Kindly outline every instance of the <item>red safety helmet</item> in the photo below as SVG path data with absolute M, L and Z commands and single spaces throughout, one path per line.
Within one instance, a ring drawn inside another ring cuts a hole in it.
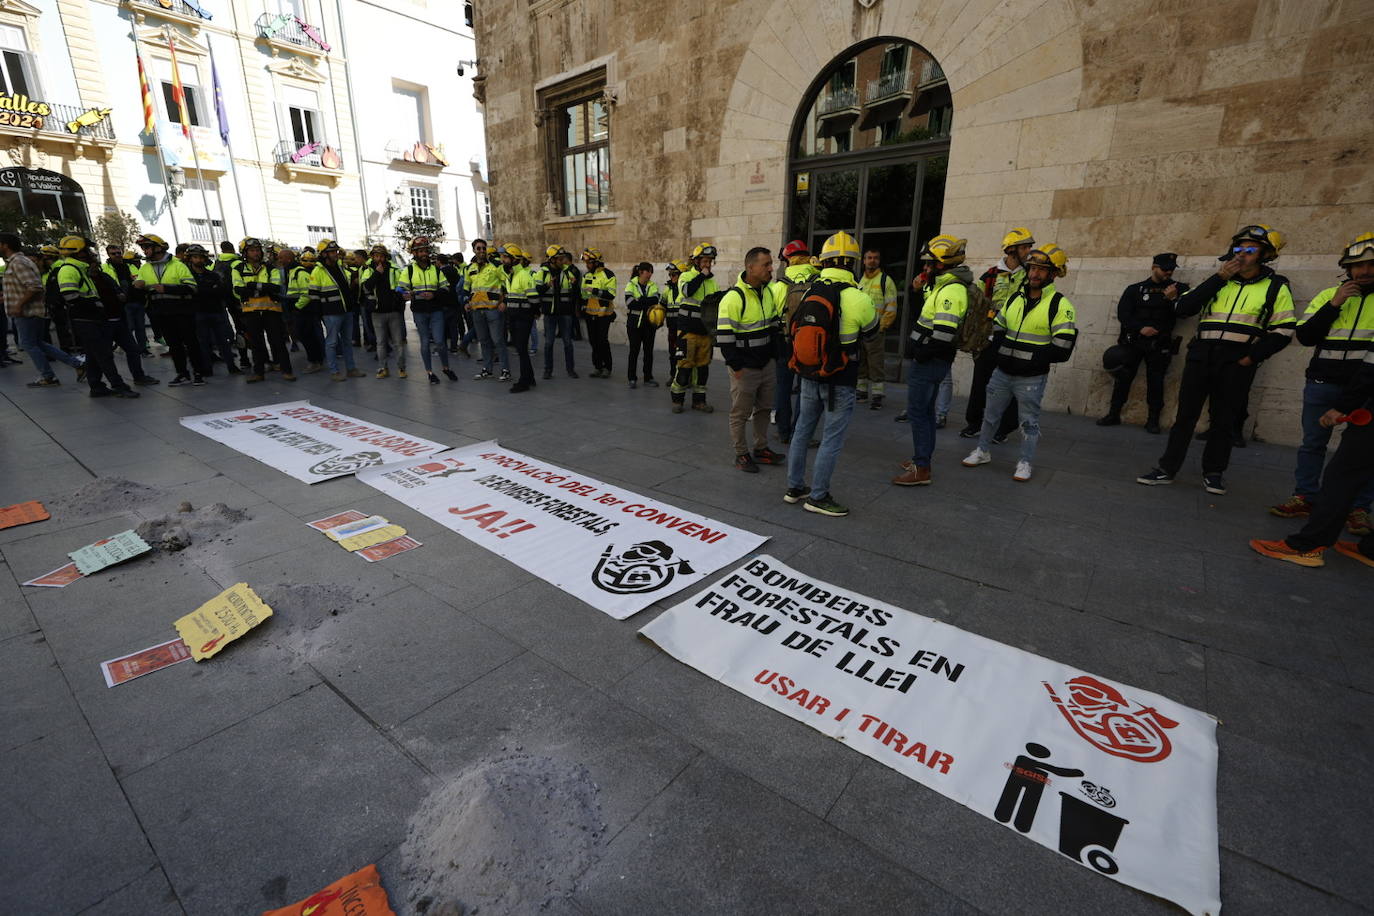
M 809 247 L 803 240 L 797 239 L 786 244 L 780 252 L 780 259 L 787 260 L 795 256 L 809 254 Z

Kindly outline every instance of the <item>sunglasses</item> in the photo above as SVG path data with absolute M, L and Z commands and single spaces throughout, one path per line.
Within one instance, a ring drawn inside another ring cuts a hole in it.
M 1260 246 L 1250 245 L 1237 245 L 1232 248 L 1232 253 L 1243 254 L 1258 254 L 1261 250 Z

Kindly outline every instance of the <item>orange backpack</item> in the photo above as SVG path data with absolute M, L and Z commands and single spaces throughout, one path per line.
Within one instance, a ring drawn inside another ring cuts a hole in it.
M 841 295 L 845 285 L 826 281 L 818 281 L 813 283 L 790 318 L 789 333 L 792 343 L 792 355 L 788 366 L 804 378 L 822 382 L 843 371 L 852 361 L 850 354 L 842 347 L 840 339 Z

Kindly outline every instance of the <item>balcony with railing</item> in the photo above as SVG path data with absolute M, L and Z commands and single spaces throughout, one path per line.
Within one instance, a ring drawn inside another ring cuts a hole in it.
M 188 26 L 192 35 L 197 34 L 202 23 L 213 19 L 213 14 L 204 8 L 198 0 L 122 0 L 121 5 L 130 10 L 139 24 L 144 24 L 147 16 L 151 15 L 163 20 L 170 20 Z
M 85 108 L 78 106 L 35 101 L 20 95 L 3 97 L 15 107 L 0 109 L 0 133 L 25 136 L 34 140 L 72 144 L 79 155 L 84 146 L 91 143 L 107 151 L 113 150 L 115 138 L 113 127 L 109 119 L 110 108 Z
M 273 50 L 274 57 L 279 49 L 318 57 L 331 51 L 331 45 L 327 42 L 322 28 L 308 23 L 293 15 L 265 12 L 254 23 L 259 38 L 265 40 Z
M 337 147 L 316 142 L 301 143 L 293 139 L 281 141 L 274 150 L 273 157 L 279 171 L 285 175 L 287 182 L 303 177 L 322 178 L 332 185 L 336 185 L 341 177 L 343 163 L 341 152 Z
M 817 104 L 817 116 L 821 118 L 831 117 L 849 113 L 858 114 L 858 91 L 850 85 L 828 90 Z
M 922 67 L 919 85 L 922 88 L 947 81 L 945 75 L 941 66 L 934 59 L 929 59 L 924 62 Z
M 866 96 L 866 104 L 870 106 L 888 102 L 893 100 L 909 98 L 911 94 L 910 81 L 910 71 L 905 69 L 888 73 L 868 82 Z

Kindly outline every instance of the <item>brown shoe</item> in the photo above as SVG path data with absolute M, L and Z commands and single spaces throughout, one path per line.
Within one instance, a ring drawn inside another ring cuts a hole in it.
M 360 378 L 365 377 L 366 373 L 362 370 L 355 368 L 347 370 L 347 377 L 352 378 Z
M 345 381 L 347 377 L 345 374 L 339 372 L 335 372 L 331 374 L 331 380 L 335 382 L 340 382 Z
M 265 381 L 264 375 L 258 374 L 254 374 L 248 376 L 245 380 L 246 383 L 257 383 Z
M 714 409 L 711 405 L 703 401 L 704 402 L 694 402 L 691 406 L 691 410 L 707 413 L 713 413 Z
M 296 375 L 289 373 L 285 373 L 281 376 L 283 380 L 293 382 L 297 380 Z
M 914 465 L 908 465 L 907 470 L 902 474 L 892 479 L 892 483 L 899 486 L 922 486 L 931 484 L 931 473 L 928 467 L 918 467 Z

